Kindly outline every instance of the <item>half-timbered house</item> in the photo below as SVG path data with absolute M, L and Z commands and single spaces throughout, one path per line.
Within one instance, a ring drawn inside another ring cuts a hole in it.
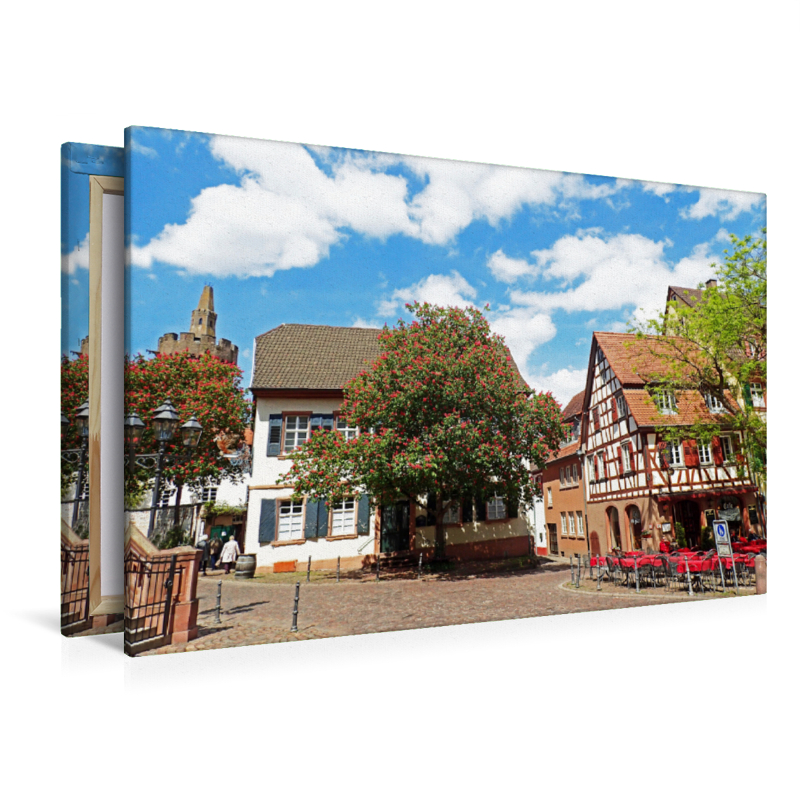
M 737 432 L 730 431 L 704 443 L 688 437 L 677 441 L 663 435 L 667 427 L 688 429 L 697 423 L 716 423 L 723 410 L 695 391 L 661 392 L 655 379 L 659 360 L 652 357 L 652 348 L 658 346 L 659 337 L 637 339 L 634 335 L 596 332 L 593 337 L 583 405 L 584 423 L 581 438 L 586 470 L 589 535 L 597 534 L 602 550 L 657 548 L 662 539 L 677 543 L 679 528 L 688 544 L 699 544 L 703 530 L 715 518 L 727 518 L 734 533 L 762 532 L 755 509 L 755 488 L 747 477 Z

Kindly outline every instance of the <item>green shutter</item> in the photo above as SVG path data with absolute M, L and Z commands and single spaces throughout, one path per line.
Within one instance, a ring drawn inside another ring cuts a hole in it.
M 747 407 L 752 408 L 753 406 L 751 391 L 749 382 L 744 383 L 744 395 L 745 403 Z
M 318 527 L 318 501 L 307 499 L 305 505 L 305 520 L 304 535 L 306 539 L 316 538 L 318 535 L 317 531 Z
M 486 522 L 486 502 L 484 498 L 478 495 L 475 500 L 475 512 L 476 510 L 475 520 L 478 522 Z
M 518 509 L 518 502 L 516 501 L 508 500 L 506 504 L 507 510 L 507 515 L 509 519 L 518 518 L 519 514 Z
M 462 513 L 462 523 L 469 523 L 473 521 L 473 501 L 472 497 L 467 497 L 462 500 L 461 515 Z
M 359 497 L 357 515 L 357 535 L 365 534 L 369 532 L 370 507 L 369 506 L 369 495 L 364 494 Z
M 323 499 L 318 502 L 317 507 L 317 538 L 325 538 L 328 534 L 328 507 L 326 501 Z
M 261 513 L 259 523 L 259 530 L 258 541 L 262 544 L 274 541 L 276 524 L 276 501 L 273 499 L 263 499 L 261 502 Z
M 426 503 L 427 507 L 426 520 L 426 526 L 435 526 L 436 522 L 437 496 L 435 493 L 428 493 Z

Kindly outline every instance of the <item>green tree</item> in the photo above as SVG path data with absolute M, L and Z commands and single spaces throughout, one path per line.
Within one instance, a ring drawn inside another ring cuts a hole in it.
M 157 453 L 158 447 L 150 420 L 155 409 L 168 400 L 174 405 L 182 424 L 194 415 L 203 427 L 199 445 L 188 459 L 181 459 L 180 431 L 176 433 L 166 452 L 176 457 L 164 467 L 162 477 L 180 488 L 187 486 L 197 489 L 225 478 L 236 480 L 242 476 L 242 467 L 225 458 L 217 443 L 218 437 L 224 436 L 228 442 L 240 441 L 250 417 L 250 406 L 240 385 L 242 372 L 235 366 L 208 354 L 198 356 L 181 353 L 147 358 L 140 354 L 126 361 L 125 378 L 125 415 L 136 412 L 145 424 L 142 439 L 137 449 L 137 453 Z M 126 499 L 129 507 L 149 489 L 155 471 L 138 467 L 126 472 Z
M 655 366 L 650 377 L 659 390 L 676 392 L 694 390 L 713 398 L 724 409 L 716 424 L 697 425 L 691 430 L 665 429 L 662 433 L 667 439 L 686 434 L 706 443 L 723 428 L 741 432 L 746 464 L 752 476 L 764 484 L 766 477 L 766 420 L 752 402 L 750 386 L 754 381 L 766 385 L 767 330 L 766 325 L 766 229 L 762 229 L 760 237 L 730 235 L 732 249 L 725 251 L 724 264 L 710 264 L 716 275 L 717 286 L 700 286 L 702 294 L 692 308 L 672 300 L 664 312 L 634 328 L 639 338 L 647 342 Z
M 345 385 L 342 412 L 350 425 L 359 427 L 360 435 L 348 441 L 338 432 L 317 431 L 295 454 L 285 480 L 294 485 L 296 498 L 306 495 L 337 503 L 347 496 L 368 493 L 374 506 L 404 499 L 414 500 L 436 518 L 435 552 L 439 558 L 445 554 L 444 516 L 450 506 L 466 498 L 500 496 L 511 506 L 528 506 L 535 498 L 529 469 L 541 466 L 565 436 L 560 407 L 550 394 L 530 392 L 518 373 L 502 338 L 490 332 L 489 324 L 479 311 L 415 303 L 408 306 L 416 317 L 410 324 L 400 321 L 394 329 L 385 328 L 379 337 L 382 352 L 373 365 Z M 428 508 L 428 497 L 436 495 L 436 506 Z

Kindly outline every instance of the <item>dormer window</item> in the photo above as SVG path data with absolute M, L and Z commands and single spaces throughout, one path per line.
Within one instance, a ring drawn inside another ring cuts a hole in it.
M 677 405 L 675 396 L 673 392 L 663 390 L 656 393 L 654 397 L 654 400 L 660 413 L 664 415 L 672 415 L 677 414 Z
M 708 408 L 711 413 L 723 413 L 725 409 L 720 400 L 715 396 L 709 393 L 704 395 L 705 402 Z
M 754 382 L 756 383 L 750 383 L 750 394 L 753 407 L 758 408 L 762 408 L 765 406 L 762 383 Z

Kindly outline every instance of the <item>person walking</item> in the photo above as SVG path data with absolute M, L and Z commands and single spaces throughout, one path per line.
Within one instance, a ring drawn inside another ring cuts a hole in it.
M 221 553 L 221 561 L 225 570 L 225 574 L 229 574 L 231 564 L 235 563 L 240 551 L 238 544 L 231 533 L 229 539 L 223 547 Z
M 210 540 L 209 549 L 210 567 L 212 570 L 216 569 L 217 562 L 222 546 L 221 538 L 215 537 Z
M 207 576 L 207 568 L 209 560 L 210 548 L 209 539 L 205 532 L 202 532 L 198 538 L 196 545 L 197 549 L 202 551 L 200 566 L 202 570 L 202 575 Z

